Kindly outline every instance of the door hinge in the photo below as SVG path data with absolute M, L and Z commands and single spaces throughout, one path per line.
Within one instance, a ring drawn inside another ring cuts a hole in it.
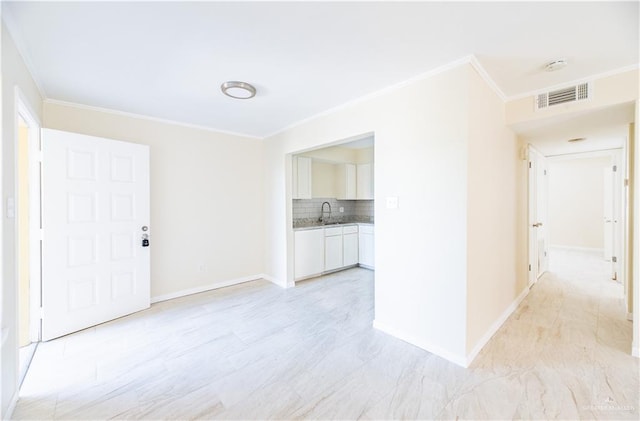
M 531 271 L 532 269 L 532 267 L 530 263 L 528 266 L 528 270 Z
M 529 163 L 529 165 L 528 163 L 530 170 L 532 168 L 532 164 L 530 160 Z
M 618 171 L 617 170 L 617 165 L 613 165 L 612 170 L 614 172 Z
M 629 179 L 626 179 L 625 177 L 624 182 L 624 186 L 629 186 Z
M 612 280 L 617 281 L 617 272 L 614 272 L 612 279 Z
M 547 170 L 545 169 L 543 173 L 546 177 L 547 174 Z
M 612 262 L 615 263 L 617 262 L 617 257 L 615 256 L 612 257 Z

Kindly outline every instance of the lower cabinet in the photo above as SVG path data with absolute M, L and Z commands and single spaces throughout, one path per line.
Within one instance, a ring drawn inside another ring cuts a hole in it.
M 369 268 L 374 270 L 374 229 L 373 225 L 359 225 L 359 255 L 358 262 L 361 266 Z
M 325 241 L 323 229 L 306 230 L 296 231 L 294 237 L 294 278 L 298 279 L 320 274 L 324 271 L 324 247 Z
M 343 266 L 350 266 L 357 265 L 359 258 L 358 235 L 358 225 L 353 225 L 351 226 L 345 226 L 343 230 Z
M 343 256 L 342 227 L 325 229 L 325 258 L 324 267 L 325 271 L 331 271 L 343 267 Z
M 326 228 L 319 228 L 295 231 L 294 236 L 294 278 L 298 280 L 356 265 L 360 262 L 361 250 L 359 243 L 358 225 L 335 226 Z

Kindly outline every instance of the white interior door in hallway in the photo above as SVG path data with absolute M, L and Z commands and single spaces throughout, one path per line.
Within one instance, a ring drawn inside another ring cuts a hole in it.
M 43 251 L 42 260 L 42 337 L 45 341 L 147 308 L 150 304 L 150 270 L 149 233 L 150 212 L 149 181 L 149 146 L 47 129 L 42 130 L 43 165 L 42 196 Z
M 612 161 L 611 165 L 603 169 L 604 185 L 603 209 L 604 217 L 604 260 L 611 263 L 611 278 L 615 280 L 620 280 L 621 270 L 621 260 L 624 256 L 624 231 L 623 231 L 626 208 L 624 185 L 623 176 L 624 170 L 621 166 L 622 161 L 620 152 L 613 152 L 611 157 Z
M 548 183 L 546 158 L 534 148 L 529 145 L 528 154 L 529 158 L 528 187 L 529 192 L 528 196 L 529 208 L 528 226 L 529 240 L 529 286 L 532 286 L 542 274 L 548 270 L 547 214 L 547 199 Z

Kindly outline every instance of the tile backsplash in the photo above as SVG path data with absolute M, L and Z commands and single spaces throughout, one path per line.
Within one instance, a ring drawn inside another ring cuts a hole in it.
M 338 200 L 334 198 L 315 198 L 313 199 L 293 199 L 293 218 L 294 226 L 297 224 L 317 221 L 321 215 L 322 202 L 329 202 L 331 206 L 331 221 L 359 222 L 374 222 L 374 200 Z M 344 212 L 339 212 L 340 207 L 344 207 Z

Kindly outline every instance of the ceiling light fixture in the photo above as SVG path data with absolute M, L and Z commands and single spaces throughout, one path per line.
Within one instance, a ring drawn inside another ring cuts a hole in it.
M 566 140 L 571 143 L 574 142 L 578 142 L 586 140 L 586 138 L 584 137 L 580 137 L 576 138 L 573 138 Z
M 544 70 L 548 72 L 552 72 L 560 70 L 567 66 L 568 63 L 567 63 L 566 59 L 558 59 L 552 61 L 548 63 L 544 66 Z
M 253 97 L 256 95 L 256 91 L 255 87 L 248 83 L 239 81 L 227 81 L 221 85 L 221 89 L 224 94 L 232 98 L 239 99 L 248 99 Z

